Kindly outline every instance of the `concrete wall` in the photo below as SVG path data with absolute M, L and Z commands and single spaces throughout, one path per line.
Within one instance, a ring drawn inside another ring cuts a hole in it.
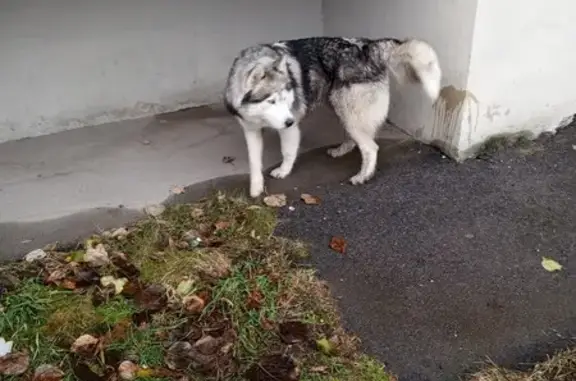
M 36 136 L 67 129 L 170 111 L 184 107 L 218 102 L 227 70 L 236 52 L 247 44 L 267 40 L 322 34 L 321 0 L 244 0 L 240 1 L 216 0 L 0 0 L 0 141 Z
M 573 15 L 576 10 L 576 2 L 568 0 L 549 0 L 545 2 L 531 1 L 528 6 L 525 0 L 481 0 L 478 5 L 472 50 L 468 86 L 469 96 L 476 100 L 467 103 L 470 108 L 465 112 L 469 117 L 463 119 L 459 148 L 464 155 L 469 149 L 472 153 L 475 147 L 491 135 L 529 131 L 537 134 L 543 131 L 554 129 L 572 118 L 565 119 L 576 112 L 576 78 L 573 74 L 576 63 L 576 52 L 573 48 L 576 40 L 576 26 Z
M 466 88 L 469 74 L 470 58 L 476 11 L 477 0 L 401 0 L 359 0 L 354 2 L 347 0 L 323 0 L 324 34 L 375 37 L 414 37 L 424 39 L 433 45 L 437 51 L 444 74 L 443 83 L 445 87 L 442 94 L 449 99 L 454 93 Z M 430 102 L 425 99 L 420 91 L 404 88 L 394 92 L 390 114 L 391 121 L 399 127 L 424 141 L 442 142 L 447 146 L 456 142 L 459 136 L 460 116 L 454 115 L 446 110 L 445 101 L 441 100 L 437 109 L 432 108 Z

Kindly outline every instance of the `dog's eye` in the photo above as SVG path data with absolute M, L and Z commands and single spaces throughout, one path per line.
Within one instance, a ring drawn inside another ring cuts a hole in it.
M 267 103 L 274 104 L 276 103 L 276 100 L 272 99 L 267 101 L 269 102 Z

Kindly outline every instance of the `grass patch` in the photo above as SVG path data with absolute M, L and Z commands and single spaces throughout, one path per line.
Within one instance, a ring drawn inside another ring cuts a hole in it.
M 11 381 L 28 379 L 39 365 L 48 364 L 63 370 L 68 380 L 92 378 L 106 380 L 129 370 L 134 378 L 159 381 L 186 376 L 194 380 L 265 380 L 288 379 L 311 381 L 385 381 L 390 378 L 379 363 L 357 352 L 357 340 L 342 329 L 327 286 L 318 280 L 312 270 L 298 267 L 297 260 L 307 255 L 305 247 L 300 243 L 273 236 L 276 219 L 276 210 L 251 203 L 242 198 L 217 195 L 197 204 L 170 206 L 160 215 L 148 217 L 129 227 L 102 233 L 67 252 L 55 246 L 47 249 L 47 257 L 31 264 L 24 262 L 7 266 L 19 269 L 17 282 L 11 282 L 1 300 L 0 331 L 6 340 L 14 341 L 14 352 L 28 351 L 31 363 L 24 374 L 10 377 Z M 93 342 L 79 347 L 76 339 L 87 336 Z
M 531 371 L 524 372 L 502 368 L 492 364 L 485 369 L 473 375 L 470 381 L 563 381 L 576 380 L 576 349 L 569 349 L 557 353 L 546 361 L 536 364 Z
M 497 135 L 488 139 L 481 145 L 476 154 L 480 158 L 491 157 L 504 150 L 511 148 L 524 155 L 529 155 L 541 150 L 542 148 L 537 143 L 532 140 L 530 135 L 526 133 L 518 133 L 516 134 Z

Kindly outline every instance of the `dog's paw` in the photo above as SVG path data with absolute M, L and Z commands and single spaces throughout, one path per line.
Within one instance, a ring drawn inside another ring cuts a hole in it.
M 250 187 L 250 195 L 252 198 L 256 198 L 260 196 L 264 191 L 264 181 L 263 177 L 258 177 L 260 178 L 253 179 L 251 180 Z
M 286 177 L 290 174 L 291 170 L 292 169 L 288 169 L 281 167 L 283 166 L 280 166 L 275 169 L 271 171 L 270 175 L 275 178 L 280 179 L 282 179 Z
M 353 185 L 358 185 L 363 184 L 369 180 L 370 178 L 369 176 L 361 175 L 362 174 L 357 174 L 349 179 L 349 182 Z
M 342 156 L 346 153 L 341 151 L 343 150 L 338 149 L 341 147 L 337 147 L 335 148 L 331 148 L 326 150 L 327 155 L 333 158 L 337 158 Z

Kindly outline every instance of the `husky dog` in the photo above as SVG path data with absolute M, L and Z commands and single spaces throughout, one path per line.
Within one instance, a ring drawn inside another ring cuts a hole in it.
M 283 162 L 270 173 L 274 178 L 284 178 L 290 174 L 298 153 L 300 142 L 299 122 L 319 104 L 325 103 L 333 109 L 347 132 L 348 137 L 340 146 L 327 150 L 331 157 L 339 157 L 351 152 L 357 145 L 363 158 L 359 172 L 350 178 L 351 184 L 362 184 L 373 176 L 376 169 L 378 146 L 374 140 L 378 129 L 387 119 L 389 106 L 389 72 L 402 84 L 410 83 L 419 84 L 433 101 L 439 96 L 442 73 L 435 50 L 426 42 L 414 39 L 400 40 L 392 38 L 375 39 L 330 37 L 311 37 L 253 46 L 242 50 L 233 62 L 227 81 L 224 100 L 227 110 L 236 117 L 243 129 L 248 150 L 250 173 L 250 195 L 257 198 L 265 190 L 262 163 L 263 142 L 262 129 L 266 127 L 278 130 L 280 137 Z

